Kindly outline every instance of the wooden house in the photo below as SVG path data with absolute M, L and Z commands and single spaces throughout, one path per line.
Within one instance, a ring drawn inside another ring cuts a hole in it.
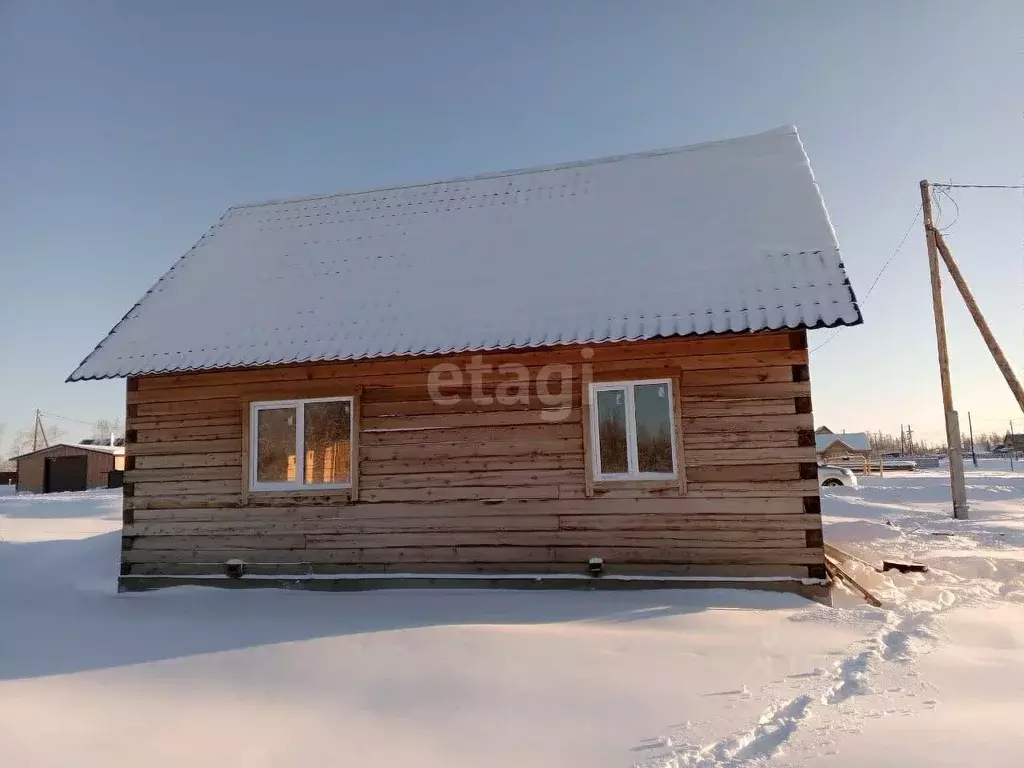
M 116 469 L 122 468 L 125 460 L 119 449 L 105 446 L 65 444 L 61 443 L 45 447 L 13 458 L 16 465 L 17 486 L 19 492 L 43 493 L 86 490 L 107 487 L 110 473 Z
M 806 331 L 862 322 L 819 192 L 795 129 L 782 129 L 749 138 L 449 181 L 233 207 L 128 312 L 68 379 L 127 378 L 127 429 L 121 588 L 134 589 L 188 581 L 246 586 L 286 582 L 324 588 L 408 585 L 599 586 L 750 586 L 822 592 L 825 575 Z
M 863 463 L 866 472 L 869 468 L 869 461 L 872 451 L 869 436 L 865 433 L 834 433 L 825 426 L 817 428 L 815 435 L 817 459 L 822 463 L 827 464 L 837 461 L 846 461 L 854 459 Z

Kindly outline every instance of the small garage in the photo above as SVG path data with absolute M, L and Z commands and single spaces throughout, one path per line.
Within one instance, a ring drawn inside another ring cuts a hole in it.
M 118 465 L 123 466 L 123 449 L 103 446 L 56 444 L 13 458 L 17 464 L 18 492 L 46 493 L 85 490 L 95 488 L 105 488 Z

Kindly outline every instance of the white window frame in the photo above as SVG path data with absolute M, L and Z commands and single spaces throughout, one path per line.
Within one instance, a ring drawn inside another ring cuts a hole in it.
M 291 491 L 314 492 L 326 490 L 351 488 L 356 466 L 355 458 L 352 454 L 355 445 L 356 419 L 354 397 L 350 396 L 329 397 L 251 402 L 249 414 L 249 490 L 254 492 L 267 491 Z M 304 412 L 305 403 L 348 402 L 350 407 L 350 479 L 343 483 L 306 484 L 302 481 L 305 475 Z M 258 446 L 258 413 L 262 410 L 284 409 L 294 407 L 296 415 L 296 480 L 292 482 L 257 482 Z
M 646 480 L 670 480 L 679 478 L 678 451 L 676 431 L 675 396 L 672 379 L 643 379 L 608 382 L 595 382 L 590 384 L 590 426 L 593 455 L 590 459 L 594 478 L 598 481 Z M 655 472 L 639 472 L 638 467 L 637 442 L 635 412 L 634 387 L 640 385 L 660 385 L 666 385 L 668 396 L 672 459 L 673 471 L 669 473 Z M 597 392 L 608 391 L 623 391 L 625 395 L 626 434 L 627 446 L 627 473 L 602 473 L 600 459 L 601 452 L 599 427 L 600 419 L 597 398 Z

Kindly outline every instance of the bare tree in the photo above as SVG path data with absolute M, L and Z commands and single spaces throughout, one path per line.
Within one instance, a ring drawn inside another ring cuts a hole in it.
M 93 439 L 101 443 L 109 443 L 112 435 L 116 438 L 120 438 L 124 436 L 124 426 L 119 416 L 112 419 L 101 419 L 96 422 L 92 435 Z
M 48 425 L 42 424 L 42 435 L 37 430 L 35 425 L 18 430 L 13 436 L 9 449 L 11 456 L 16 456 L 31 452 L 34 448 L 41 448 L 59 441 L 66 433 L 60 426 L 53 424 Z

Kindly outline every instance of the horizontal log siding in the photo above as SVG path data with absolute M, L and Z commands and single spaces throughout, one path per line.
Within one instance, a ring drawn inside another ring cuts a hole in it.
M 554 405 L 531 383 L 528 404 L 474 403 L 471 382 L 443 388 L 443 394 L 464 396 L 452 406 L 433 403 L 426 388 L 429 371 L 437 362 L 452 362 L 466 370 L 473 355 L 283 366 L 265 369 L 141 377 L 129 381 L 123 573 L 135 575 L 198 575 L 218 573 L 224 560 L 238 556 L 263 573 L 580 573 L 591 556 L 603 557 L 608 573 L 707 576 L 817 576 L 823 565 L 816 482 L 806 468 L 815 461 L 803 332 L 594 345 L 587 360 L 579 347 L 483 354 L 493 369 L 479 374 L 479 391 L 490 397 L 507 377 L 497 366 L 520 362 L 536 374 L 545 363 L 572 365 L 571 397 Z M 249 401 L 353 394 L 360 392 L 358 499 L 346 492 L 252 494 L 245 489 L 243 415 Z M 686 482 L 600 482 L 586 483 L 581 400 L 585 374 L 599 381 L 670 377 L 679 382 Z M 555 378 L 550 388 L 557 393 L 564 383 Z

